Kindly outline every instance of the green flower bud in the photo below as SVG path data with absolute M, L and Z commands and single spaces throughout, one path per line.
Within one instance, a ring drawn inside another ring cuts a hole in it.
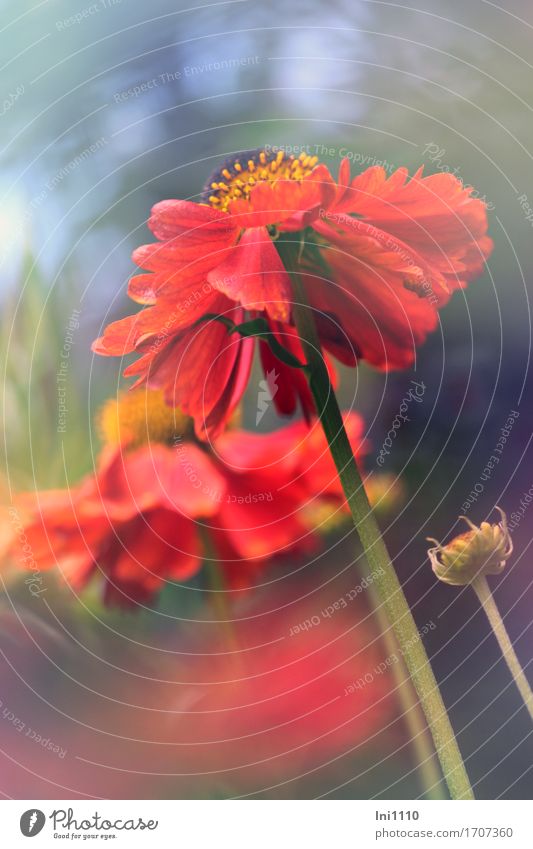
M 434 574 L 445 583 L 456 586 L 467 585 L 480 575 L 498 574 L 504 569 L 506 561 L 511 555 L 513 548 L 504 511 L 496 507 L 501 516 L 501 522 L 494 524 L 483 522 L 478 527 L 464 516 L 460 516 L 469 526 L 471 530 L 457 536 L 444 547 L 432 537 L 427 540 L 436 544 L 429 550 L 428 554 Z

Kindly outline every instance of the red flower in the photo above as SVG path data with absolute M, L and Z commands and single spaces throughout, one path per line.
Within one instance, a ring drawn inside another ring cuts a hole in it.
M 377 771 L 385 785 L 391 782 L 390 757 L 399 760 L 397 775 L 409 771 L 408 750 L 396 701 L 394 677 L 364 604 L 365 593 L 353 594 L 357 579 L 343 581 L 341 575 L 322 589 L 300 577 L 297 582 L 284 581 L 234 607 L 233 642 L 229 642 L 223 627 L 206 621 L 193 629 L 181 629 L 167 619 L 151 637 L 149 647 L 140 637 L 132 653 L 126 640 L 98 647 L 104 662 L 84 662 L 81 652 L 73 656 L 80 685 L 65 686 L 65 670 L 73 670 L 72 645 L 39 617 L 4 605 L 0 612 L 5 655 L 0 660 L 0 684 L 7 707 L 20 720 L 0 722 L 0 789 L 9 799 L 118 798 L 219 798 L 263 791 L 262 798 L 314 798 L 319 791 L 349 782 L 351 797 L 357 797 L 368 788 L 368 770 Z M 61 746 L 56 756 L 19 729 L 31 716 L 39 716 L 39 735 Z M 53 613 L 63 618 L 56 602 Z
M 244 788 L 239 792 L 252 793 L 262 787 L 276 786 L 309 770 L 322 771 L 333 758 L 350 753 L 350 764 L 357 758 L 384 756 L 387 747 L 394 749 L 403 742 L 394 723 L 396 716 L 394 693 L 395 684 L 364 607 L 339 593 L 337 582 L 330 601 L 338 603 L 334 613 L 324 595 L 310 591 L 311 602 L 291 599 L 292 587 L 284 582 L 282 595 L 271 592 L 267 597 L 270 607 L 266 614 L 256 605 L 246 607 L 247 620 L 234 622 L 234 646 L 225 644 L 219 634 L 191 649 L 179 679 L 194 682 L 177 697 L 174 687 L 172 708 L 180 707 L 180 714 L 167 716 L 157 733 L 175 747 L 170 752 L 173 772 L 189 773 L 188 781 L 207 773 Z M 302 597 L 302 582 L 298 582 L 298 597 Z
M 303 278 L 309 302 L 316 311 L 322 346 L 346 365 L 354 365 L 362 358 L 381 369 L 402 368 L 412 364 L 416 348 L 437 325 L 438 311 L 455 291 L 481 272 L 491 247 L 484 204 L 451 173 L 423 177 L 421 168 L 410 180 L 404 167 L 388 177 L 382 167 L 373 167 L 351 180 L 348 160 L 342 162 L 337 183 L 323 164 L 308 156 L 295 157 L 261 151 L 243 154 L 215 174 L 202 204 L 172 199 L 155 205 L 148 224 L 159 242 L 139 248 L 132 257 L 147 273 L 132 278 L 128 294 L 147 309 L 110 325 L 93 347 L 99 354 L 123 356 L 134 351 L 142 356 L 124 372 L 151 386 L 164 389 L 167 403 L 181 406 L 195 421 L 199 437 L 218 435 L 243 393 L 249 373 L 254 344 L 228 333 L 220 323 L 196 324 L 207 313 L 222 313 L 238 323 L 249 313 L 265 315 L 284 346 L 301 355 L 292 320 L 291 280 L 286 268 L 289 260 Z M 293 413 L 298 399 L 307 412 L 312 406 L 302 374 L 274 362 L 283 379 L 283 389 L 274 400 L 281 412 Z M 271 367 L 272 355 L 263 348 L 264 367 Z
M 211 536 L 211 546 L 225 567 L 230 585 L 240 587 L 249 584 L 258 568 L 274 557 L 289 550 L 307 550 L 319 541 L 304 518 L 310 503 L 335 498 L 341 507 L 342 496 L 337 476 L 319 427 L 310 431 L 300 422 L 269 435 L 249 434 L 239 430 L 229 431 L 208 450 L 188 435 L 176 437 L 174 428 L 184 424 L 163 412 L 174 413 L 164 403 L 160 393 L 149 393 L 148 407 L 145 392 L 125 393 L 119 436 L 127 435 L 127 445 L 107 445 L 100 456 L 97 471 L 71 490 L 40 492 L 19 497 L 19 513 L 26 516 L 23 528 L 33 564 L 41 571 L 57 565 L 75 590 L 82 589 L 98 572 L 104 582 L 104 598 L 107 603 L 126 604 L 151 600 L 167 580 L 185 581 L 200 570 L 204 557 L 204 535 Z M 345 420 L 357 454 L 363 452 L 362 421 L 356 414 L 348 414 Z M 107 410 L 104 423 L 107 438 L 117 440 L 116 422 Z M 167 427 L 167 443 L 145 441 L 155 433 L 162 440 Z M 147 408 L 154 424 L 147 429 L 145 420 Z M 19 559 L 16 541 L 11 548 L 15 559 Z

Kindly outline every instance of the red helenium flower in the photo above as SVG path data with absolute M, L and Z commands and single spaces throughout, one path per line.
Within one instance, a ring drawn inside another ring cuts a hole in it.
M 288 550 L 307 551 L 318 543 L 318 535 L 310 531 L 304 514 L 310 504 L 333 498 L 342 506 L 341 488 L 319 427 L 309 430 L 302 421 L 266 436 L 231 429 L 208 449 L 188 434 L 163 442 L 143 441 L 142 416 L 138 414 L 136 424 L 130 408 L 123 432 L 129 434 L 129 445 L 107 445 L 101 453 L 96 471 L 72 489 L 20 495 L 17 507 L 21 516 L 25 516 L 24 531 L 35 564 L 43 570 L 59 565 L 64 576 L 76 590 L 82 589 L 98 572 L 104 580 L 104 601 L 122 605 L 151 600 L 167 580 L 185 581 L 200 570 L 204 557 L 204 536 L 209 534 L 213 551 L 222 562 L 230 585 L 239 588 L 250 584 L 256 572 L 271 559 Z M 345 417 L 356 455 L 364 451 L 362 420 L 353 412 Z M 152 429 L 162 438 L 164 421 L 161 416 Z M 134 396 L 145 397 L 145 392 L 126 393 L 126 401 Z M 16 543 L 11 552 L 18 558 Z
M 234 622 L 235 642 L 240 649 L 236 658 L 235 649 L 228 651 L 218 636 L 215 644 L 206 640 L 189 656 L 185 669 L 179 669 L 182 680 L 194 681 L 190 688 L 193 692 L 179 716 L 167 719 L 160 733 L 167 740 L 181 743 L 179 751 L 172 751 L 173 763 L 180 762 L 180 772 L 228 771 L 229 780 L 246 786 L 245 792 L 251 792 L 268 778 L 277 783 L 308 769 L 320 769 L 322 764 L 342 753 L 351 753 L 352 760 L 363 754 L 365 742 L 373 753 L 385 745 L 402 745 L 397 728 L 391 729 L 395 717 L 394 684 L 388 669 L 384 674 L 368 675 L 370 670 L 385 666 L 382 650 L 360 604 L 347 601 L 347 609 L 336 610 L 332 618 L 320 615 L 327 605 L 323 597 L 311 593 L 313 602 L 288 603 L 291 591 L 284 583 L 283 596 L 269 593 L 270 608 L 276 611 L 260 616 L 257 606 L 246 608 L 250 620 Z M 367 674 L 367 683 L 353 686 Z
M 165 390 L 167 403 L 181 406 L 195 421 L 199 437 L 218 435 L 241 397 L 248 380 L 254 344 L 228 332 L 220 323 L 197 324 L 207 313 L 223 314 L 237 323 L 252 315 L 264 315 L 284 345 L 303 360 L 293 322 L 291 284 L 286 259 L 302 275 L 308 299 L 316 313 L 322 347 L 348 366 L 362 359 L 381 369 L 405 368 L 413 362 L 416 348 L 437 325 L 438 311 L 455 291 L 481 272 L 491 249 L 485 205 L 453 175 L 444 173 L 424 177 L 420 168 L 410 180 L 404 167 L 389 175 L 378 165 L 351 179 L 348 160 L 343 160 L 336 182 L 325 165 L 304 154 L 298 158 L 262 151 L 242 154 L 216 172 L 201 203 L 169 199 L 155 205 L 148 223 L 158 242 L 135 250 L 133 260 L 149 273 L 131 278 L 128 294 L 147 309 L 109 325 L 93 347 L 99 354 L 123 356 L 134 351 L 142 356 L 124 372 L 151 386 Z M 261 342 L 264 370 L 277 369 L 283 385 L 274 400 L 280 412 L 293 413 L 298 400 L 307 413 L 313 408 L 303 374 L 280 364 Z
M 315 798 L 318 779 L 330 788 L 361 775 L 350 792 L 355 797 L 370 768 L 383 770 L 384 780 L 390 781 L 389 758 L 395 756 L 408 771 L 408 758 L 390 665 L 369 619 L 363 593 L 353 595 L 354 582 L 339 577 L 322 589 L 300 578 L 295 582 L 285 580 L 233 607 L 232 642 L 221 627 L 209 622 L 192 629 L 173 628 L 171 623 L 152 634 L 149 647 L 137 642 L 132 653 L 126 640 L 103 655 L 103 662 L 84 662 L 78 653 L 73 672 L 71 641 L 63 638 L 40 617 L 12 610 L 5 604 L 0 612 L 6 657 L 0 659 L 1 693 L 9 693 L 9 709 L 21 718 L 39 714 L 39 733 L 79 757 L 74 771 L 70 757 L 55 756 L 7 721 L 0 722 L 0 788 L 10 799 L 93 798 L 96 787 L 99 798 L 184 798 L 223 798 L 267 790 L 268 797 L 283 796 Z M 65 668 L 85 685 L 64 688 Z M 341 597 L 347 604 L 328 616 L 327 607 Z M 88 698 L 87 687 L 106 697 Z M 51 709 L 43 711 L 43 696 L 49 698 Z M 43 670 L 42 653 L 51 661 Z

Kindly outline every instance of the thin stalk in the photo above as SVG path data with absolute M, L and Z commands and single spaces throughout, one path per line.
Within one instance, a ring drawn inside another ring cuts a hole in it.
M 525 704 L 531 718 L 533 719 L 533 693 L 516 654 L 491 592 L 489 585 L 485 576 L 478 576 L 471 584 L 488 619 L 508 667 Z
M 402 713 L 402 718 L 406 726 L 414 752 L 420 776 L 420 782 L 427 798 L 437 800 L 447 798 L 442 787 L 442 774 L 436 760 L 436 755 L 428 729 L 405 662 L 399 650 L 398 643 L 392 630 L 386 614 L 372 585 L 367 588 L 388 657 L 398 656 L 398 662 L 391 664 L 391 669 L 395 685 L 395 690 Z
M 308 366 L 309 384 L 329 447 L 337 469 L 359 538 L 374 577 L 374 584 L 395 634 L 426 718 L 452 799 L 473 799 L 474 796 L 444 703 L 414 620 L 368 501 L 360 474 L 345 430 L 341 412 L 331 385 L 322 353 L 313 313 L 307 302 L 306 292 L 299 274 L 291 270 L 294 295 L 293 313 Z
M 229 647 L 232 652 L 238 653 L 239 648 L 229 605 L 228 605 L 223 574 L 211 541 L 208 529 L 200 526 L 199 531 L 203 546 L 204 554 L 204 563 L 213 609 L 221 628 L 224 633 Z

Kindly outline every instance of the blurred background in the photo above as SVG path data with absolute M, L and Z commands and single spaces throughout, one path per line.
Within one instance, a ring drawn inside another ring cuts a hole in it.
M 384 375 L 365 367 L 342 374 L 341 400 L 363 413 L 373 448 L 366 467 L 375 471 L 377 454 L 412 379 L 425 383 L 423 402 L 413 405 L 383 469 L 402 481 L 404 495 L 381 520 L 385 535 L 441 686 L 478 797 L 530 798 L 533 787 L 533 748 L 529 721 L 472 592 L 437 585 L 427 561 L 425 536 L 447 539 L 459 531 L 458 513 L 480 522 L 499 503 L 513 519 L 515 553 L 502 577 L 491 584 L 523 665 L 533 660 L 531 515 L 520 504 L 533 484 L 530 357 L 533 200 L 532 134 L 533 13 L 526 0 L 460 2 L 419 0 L 417 7 L 378 0 L 176 3 L 154 0 L 146 6 L 129 0 L 2 2 L 1 29 L 0 291 L 2 323 L 3 503 L 22 490 L 71 486 L 93 467 L 99 444 L 92 417 L 99 404 L 124 384 L 118 360 L 94 357 L 89 346 L 105 324 L 132 311 L 126 296 L 133 247 L 152 240 L 145 224 L 152 203 L 171 197 L 197 199 L 212 169 L 231 152 L 269 145 L 309 145 L 336 174 L 342 156 L 349 156 L 354 174 L 379 161 L 390 173 L 398 166 L 453 171 L 486 199 L 495 247 L 486 272 L 442 310 L 440 328 L 420 350 L 413 371 Z M 104 609 L 91 589 L 79 597 L 50 575 L 46 600 L 31 597 L 19 572 L 5 559 L 0 604 L 0 791 L 14 798 L 226 798 L 249 795 L 258 798 L 416 798 L 421 792 L 389 669 L 378 673 L 385 656 L 364 595 L 318 627 L 291 637 L 291 628 L 326 608 L 356 584 L 353 536 L 345 529 L 326 538 L 320 558 L 278 563 L 256 589 L 231 599 L 238 653 L 216 621 L 202 577 L 185 587 L 168 586 L 155 609 L 124 613 Z M 65 424 L 58 433 L 57 376 L 65 344 L 69 344 Z M 245 404 L 244 425 L 254 429 L 258 371 Z M 485 470 L 504 428 L 506 441 L 497 467 Z M 350 684 L 370 672 L 371 683 L 346 694 Z M 260 428 L 274 430 L 280 423 L 270 411 Z

